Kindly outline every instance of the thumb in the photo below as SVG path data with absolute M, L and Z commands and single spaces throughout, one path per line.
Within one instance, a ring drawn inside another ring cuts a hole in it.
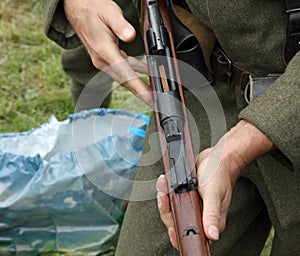
M 221 210 L 221 201 L 220 201 L 214 197 L 208 198 L 203 197 L 203 221 L 204 231 L 206 235 L 209 240 L 215 241 L 219 239 L 220 228 Z
M 116 4 L 112 7 L 115 9 L 115 12 L 109 12 L 107 13 L 106 22 L 116 36 L 120 39 L 125 42 L 130 42 L 134 40 L 136 36 L 136 32 L 134 28 L 124 17 L 122 11 L 118 5 L 113 2 L 111 3 Z M 113 16 L 109 14 L 111 13 L 115 13 L 115 15 Z
M 120 39 L 125 42 L 130 42 L 134 40 L 136 36 L 136 32 L 132 25 L 129 23 L 123 18 L 118 22 L 113 22 L 110 26 L 115 35 Z

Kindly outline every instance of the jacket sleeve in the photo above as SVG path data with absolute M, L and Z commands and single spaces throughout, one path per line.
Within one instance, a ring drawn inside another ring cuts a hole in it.
M 240 112 L 239 117 L 247 120 L 258 128 L 268 136 L 276 146 L 291 162 L 294 170 L 300 170 L 300 127 L 299 123 L 300 103 L 300 52 L 298 52 L 290 62 L 285 71 L 276 81 L 275 83 L 268 87 L 264 93 L 257 98 L 242 111 Z
M 63 0 L 42 0 L 42 7 L 44 18 L 44 31 L 47 37 L 49 38 L 65 49 L 70 49 L 79 46 L 81 42 L 70 23 L 68 21 L 65 14 L 63 4 Z

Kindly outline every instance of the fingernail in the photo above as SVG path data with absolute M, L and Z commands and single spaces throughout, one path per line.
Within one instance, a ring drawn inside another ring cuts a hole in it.
M 131 39 L 133 35 L 133 33 L 132 29 L 128 28 L 125 28 L 122 32 L 123 35 L 125 39 Z
M 161 173 L 158 179 L 164 178 L 166 176 L 162 174 Z
M 219 231 L 218 227 L 217 227 L 213 225 L 211 225 L 210 227 L 209 225 L 208 232 L 213 239 L 218 240 L 219 238 Z

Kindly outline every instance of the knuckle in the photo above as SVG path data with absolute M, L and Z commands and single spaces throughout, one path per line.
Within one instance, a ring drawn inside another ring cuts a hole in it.
M 102 18 L 105 24 L 111 24 L 113 25 L 115 21 L 119 19 L 121 15 L 122 16 L 123 16 L 123 12 L 121 8 L 120 8 L 118 4 L 112 1 L 111 0 L 111 4 L 107 5 L 106 8 L 105 12 L 103 13 Z M 113 16 L 108 14 L 113 14 L 111 13 L 115 14 Z
M 218 221 L 220 224 L 221 218 L 219 212 L 215 211 L 211 211 L 209 214 L 209 217 L 214 219 Z
M 104 64 L 101 58 L 96 58 L 92 57 L 91 60 L 92 60 L 92 64 L 99 70 L 100 70 L 104 69 L 106 65 Z
M 123 12 L 119 5 L 115 2 L 112 2 L 112 3 L 111 7 L 112 11 L 117 11 L 121 14 L 123 15 Z
M 221 215 L 219 210 L 214 207 L 209 207 L 209 205 L 205 205 L 208 207 L 206 208 L 204 204 L 203 218 L 204 216 L 204 218 L 208 218 L 212 219 L 217 222 L 220 223 L 221 219 Z
M 91 54 L 90 54 L 93 65 L 98 69 L 101 70 L 106 67 L 105 57 L 103 56 L 103 52 L 105 52 L 104 46 L 103 45 L 99 45 L 94 48 Z

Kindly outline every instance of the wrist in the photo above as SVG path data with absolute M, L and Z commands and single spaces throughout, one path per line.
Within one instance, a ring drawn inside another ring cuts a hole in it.
M 252 124 L 245 120 L 241 120 L 230 130 L 229 130 L 221 140 L 224 140 L 224 159 L 230 166 L 229 171 L 232 175 L 236 177 L 240 171 L 242 169 L 248 165 L 251 162 L 260 156 L 270 151 L 274 146 L 271 140 L 262 132 Z

